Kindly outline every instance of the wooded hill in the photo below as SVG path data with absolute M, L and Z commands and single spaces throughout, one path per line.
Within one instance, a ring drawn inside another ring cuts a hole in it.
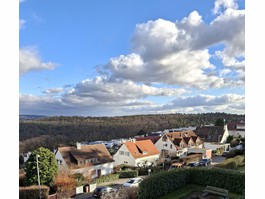
M 125 138 L 132 137 L 138 134 L 149 133 L 151 132 L 162 131 L 166 129 L 184 127 L 204 125 L 214 124 L 217 119 L 222 118 L 229 122 L 245 120 L 245 115 L 241 115 L 221 113 L 184 114 L 176 113 L 178 114 L 167 114 L 145 115 L 122 116 L 112 117 L 100 117 L 62 116 L 52 117 L 30 120 L 21 120 L 19 123 L 20 154 L 37 148 L 41 146 L 53 149 L 57 148 L 60 145 L 69 145 L 74 144 L 78 141 L 82 141 L 109 140 L 117 138 Z

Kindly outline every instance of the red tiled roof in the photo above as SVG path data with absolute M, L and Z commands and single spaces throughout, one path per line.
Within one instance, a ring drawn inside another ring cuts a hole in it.
M 137 142 L 138 141 L 146 140 L 150 140 L 155 144 L 160 138 L 160 136 L 148 136 L 144 137 L 137 137 L 135 138 Z
M 132 156 L 136 159 L 139 158 L 146 157 L 154 155 L 156 155 L 160 154 L 160 153 L 151 140 L 141 140 L 143 141 L 129 142 L 124 143 L 127 148 Z
M 224 133 L 224 126 L 198 126 L 195 131 L 195 132 L 203 141 L 208 142 L 220 142 L 221 139 Z

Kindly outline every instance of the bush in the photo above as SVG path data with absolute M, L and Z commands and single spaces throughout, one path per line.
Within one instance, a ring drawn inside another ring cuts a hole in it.
M 115 174 L 110 174 L 103 176 L 100 177 L 93 180 L 93 183 L 101 183 L 108 182 L 119 179 L 119 174 L 117 173 Z
M 217 165 L 216 166 L 216 167 L 230 169 L 236 170 L 237 169 L 241 166 L 244 165 L 245 159 L 245 157 L 243 156 L 235 156 L 237 157 L 227 159 L 223 162 Z
M 167 171 L 163 171 L 152 175 L 144 179 L 144 181 L 139 185 L 138 196 L 139 199 L 153 199 L 158 198 L 166 194 L 182 187 L 188 184 L 196 184 L 205 186 L 209 185 L 218 187 L 226 189 L 233 193 L 240 194 L 244 194 L 245 186 L 245 177 L 244 173 L 239 172 L 226 169 L 216 168 L 205 168 L 199 167 L 201 168 L 191 168 L 187 169 L 183 168 L 174 170 Z
M 119 178 L 133 178 L 138 176 L 138 170 L 124 170 L 126 171 L 122 171 L 118 172 L 119 176 Z
M 245 174 L 238 171 L 231 170 L 219 168 L 210 168 L 212 169 L 206 168 L 192 168 L 194 169 L 189 169 L 190 183 L 192 183 L 205 186 L 209 185 L 226 189 L 233 193 L 242 194 L 244 193 L 245 185 Z
M 19 187 L 19 199 L 34 199 L 39 198 L 39 186 L 35 185 L 31 185 L 33 186 L 23 187 Z M 49 189 L 49 187 L 47 186 L 42 185 L 41 188 L 41 198 L 44 199 L 48 199 Z
M 242 150 L 232 150 L 227 154 L 226 159 L 233 158 L 239 155 L 244 155 L 244 151 Z
M 189 181 L 188 170 L 184 169 L 177 169 L 179 170 L 164 171 L 154 174 L 144 179 L 144 181 L 139 185 L 138 196 L 139 199 L 155 199 L 181 187 L 185 186 L 188 182 Z

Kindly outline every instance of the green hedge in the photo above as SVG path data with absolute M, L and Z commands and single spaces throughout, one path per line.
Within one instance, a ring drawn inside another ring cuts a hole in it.
M 241 155 L 240 155 L 236 156 L 237 157 L 227 159 L 223 162 L 217 165 L 216 166 L 216 167 L 229 169 L 233 169 L 235 170 L 239 168 L 239 167 L 244 165 L 245 163 L 245 156 Z
M 35 185 L 31 186 L 25 187 L 19 187 L 19 199 L 35 199 L 39 198 L 39 186 Z M 43 199 L 47 199 L 49 194 L 49 187 L 47 186 L 42 185 L 41 188 L 41 198 Z
M 138 195 L 139 199 L 156 199 L 172 191 L 182 187 L 186 185 L 188 183 L 189 179 L 188 170 L 180 169 L 176 170 L 166 171 L 163 171 L 159 172 L 148 177 L 144 179 L 144 181 L 140 184 L 138 192 Z
M 100 177 L 93 180 L 93 183 L 101 183 L 108 182 L 119 179 L 119 174 L 117 173 L 115 174 L 110 174 L 103 176 Z
M 227 169 L 217 168 L 210 168 L 212 169 L 206 168 L 192 168 L 194 169 L 190 169 L 190 175 L 191 183 L 192 183 L 205 186 L 208 185 L 214 186 L 226 189 L 233 193 L 242 194 L 244 193 L 245 187 L 245 177 L 244 173 L 237 171 Z
M 123 170 L 125 171 L 116 172 L 119 174 L 119 178 L 133 178 L 138 176 L 138 170 Z
M 138 192 L 139 199 L 153 199 L 158 198 L 164 195 L 182 187 L 188 184 L 196 184 L 205 186 L 208 185 L 214 186 L 226 189 L 233 193 L 240 194 L 244 194 L 245 186 L 245 174 L 237 171 L 219 168 L 207 168 L 201 167 L 199 168 L 193 168 L 185 169 L 185 168 L 159 172 L 148 177 L 140 184 Z

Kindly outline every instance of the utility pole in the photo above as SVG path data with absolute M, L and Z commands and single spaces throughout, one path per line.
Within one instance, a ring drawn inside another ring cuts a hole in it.
M 37 173 L 38 179 L 39 193 L 39 199 L 41 199 L 41 193 L 40 180 L 39 170 L 38 159 L 40 157 L 37 153 L 36 155 L 37 165 Z

